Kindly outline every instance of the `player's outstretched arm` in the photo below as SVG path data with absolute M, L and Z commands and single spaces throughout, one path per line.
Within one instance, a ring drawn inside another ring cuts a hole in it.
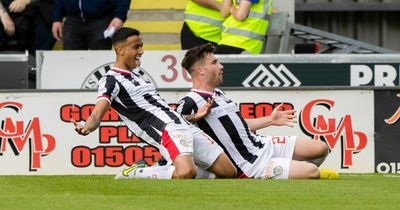
M 271 125 L 280 126 L 286 126 L 293 127 L 293 123 L 297 123 L 296 119 L 295 110 L 281 110 L 283 104 L 280 104 L 273 110 L 270 116 L 262 117 L 254 119 L 247 119 L 245 120 L 249 126 L 250 130 L 254 131 L 263 128 L 267 127 Z
M 78 134 L 86 136 L 87 135 L 91 132 L 97 129 L 99 126 L 102 118 L 110 106 L 109 102 L 106 100 L 98 100 L 93 111 L 89 117 L 84 125 L 80 124 L 73 120 L 70 121 L 74 124 L 75 130 Z

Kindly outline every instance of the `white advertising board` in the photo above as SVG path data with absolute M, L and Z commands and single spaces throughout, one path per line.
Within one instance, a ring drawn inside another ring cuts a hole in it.
M 259 117 L 265 113 L 270 114 L 272 107 L 282 103 L 289 108 L 295 108 L 298 122 L 293 128 L 287 127 L 271 127 L 260 130 L 259 133 L 263 135 L 297 135 L 299 138 L 325 140 L 332 151 L 321 167 L 331 168 L 346 173 L 374 173 L 374 108 L 373 91 L 348 90 L 314 91 L 307 91 L 238 91 L 230 92 L 234 101 L 240 102 L 242 116 Z
M 151 163 L 161 158 L 156 149 L 146 145 L 128 131 L 115 112 L 111 111 L 106 114 L 99 129 L 85 137 L 76 134 L 70 121 L 72 119 L 81 122 L 88 118 L 96 99 L 96 92 L 30 92 L 28 93 L 0 93 L 0 169 L 0 175 L 40 175 L 47 174 L 51 175 L 72 174 L 114 174 L 124 167 L 140 159 L 144 159 Z M 226 91 L 229 96 L 239 104 L 243 117 L 259 117 L 270 114 L 273 107 L 281 103 L 287 108 L 293 108 L 297 111 L 299 123 L 293 127 L 265 128 L 258 132 L 263 135 L 296 135 L 300 138 L 324 139 L 331 148 L 331 152 L 323 166 L 335 169 L 341 172 L 368 173 L 374 172 L 374 154 L 373 91 L 348 90 L 328 91 L 246 91 Z M 161 91 L 160 94 L 173 106 L 186 93 L 179 91 Z
M 115 52 L 110 50 L 108 51 L 38 51 L 37 62 L 38 69 L 37 78 L 37 89 L 97 89 L 98 81 L 115 62 Z M 181 68 L 181 61 L 184 55 L 185 51 L 146 51 L 141 58 L 141 68 L 154 83 L 159 88 L 180 88 L 191 87 L 191 79 L 188 73 Z

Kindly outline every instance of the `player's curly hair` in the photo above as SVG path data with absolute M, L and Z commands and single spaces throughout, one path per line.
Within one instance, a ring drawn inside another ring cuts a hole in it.
M 193 71 L 192 67 L 193 67 L 195 63 L 202 62 L 204 61 L 204 57 L 208 54 L 213 53 L 215 52 L 216 48 L 213 44 L 209 43 L 203 45 L 195 47 L 192 48 L 187 51 L 181 63 L 181 66 L 187 71 L 191 74 Z

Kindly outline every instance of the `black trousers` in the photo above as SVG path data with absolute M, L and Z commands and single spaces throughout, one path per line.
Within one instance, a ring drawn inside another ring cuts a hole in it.
M 186 23 L 185 21 L 183 24 L 183 26 L 181 32 L 180 41 L 181 39 L 181 48 L 184 50 L 189 49 L 193 47 L 199 46 L 207 43 L 211 43 L 215 45 L 217 45 L 216 43 L 206 40 L 196 36 L 190 29 Z
M 96 50 L 110 50 L 112 47 L 112 42 L 110 38 L 105 39 L 103 33 L 107 28 L 112 19 L 112 16 L 108 16 L 100 18 L 83 20 L 81 17 L 71 16 L 67 16 L 63 29 L 63 46 L 64 50 L 89 50 L 87 49 Z
M 244 50 L 244 49 L 231 46 L 223 45 L 218 45 L 216 51 L 215 50 L 214 54 L 241 54 Z

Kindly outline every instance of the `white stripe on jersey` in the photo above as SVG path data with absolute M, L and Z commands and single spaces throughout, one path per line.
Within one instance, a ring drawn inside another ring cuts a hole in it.
M 251 132 L 241 115 L 238 106 L 224 94 L 221 90 L 217 89 L 212 93 L 192 89 L 179 103 L 177 111 L 184 115 L 196 113 L 199 108 L 207 103 L 208 98 L 214 97 L 214 104 L 209 114 L 203 119 L 197 122 L 196 125 L 220 144 L 239 170 L 243 170 L 253 163 L 258 158 L 257 153 L 264 145 L 259 137 Z
M 111 107 L 115 109 L 128 127 L 134 134 L 153 145 L 161 140 L 161 134 L 167 124 L 188 124 L 181 116 L 169 107 L 156 91 L 155 86 L 149 81 L 143 79 L 141 75 L 125 70 L 114 67 L 103 76 L 99 82 L 98 94 L 98 98 L 108 98 L 111 102 Z

